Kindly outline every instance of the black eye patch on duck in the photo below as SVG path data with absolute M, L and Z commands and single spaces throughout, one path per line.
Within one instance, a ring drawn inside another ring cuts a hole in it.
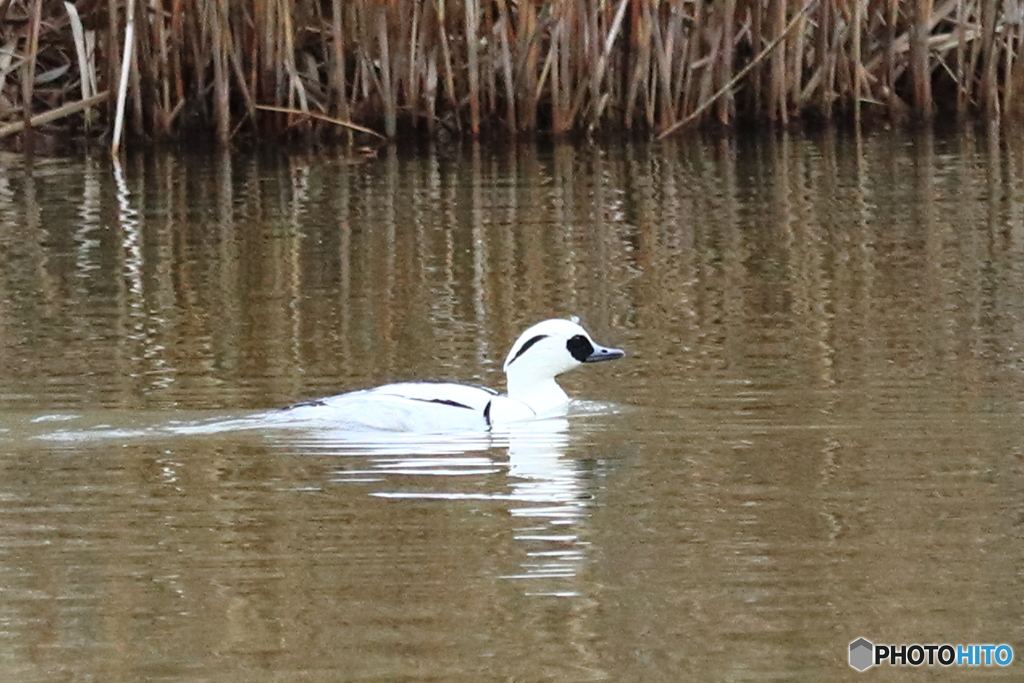
M 567 341 L 566 346 L 570 354 L 578 361 L 582 363 L 593 354 L 595 350 L 590 340 L 583 335 L 575 335 Z
M 526 341 L 509 362 L 509 365 L 526 352 L 532 346 L 548 336 L 549 335 L 537 335 Z

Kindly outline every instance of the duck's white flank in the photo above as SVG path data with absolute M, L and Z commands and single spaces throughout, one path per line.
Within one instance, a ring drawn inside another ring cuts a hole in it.
M 555 380 L 556 376 L 583 364 L 620 358 L 624 356 L 623 350 L 604 347 L 594 342 L 586 330 L 572 320 L 551 319 L 536 324 L 523 332 L 513 345 L 503 365 L 507 381 L 507 396 L 487 388 L 450 383 L 419 382 L 399 383 L 348 393 L 294 406 L 277 413 L 278 419 L 322 422 L 338 429 L 428 432 L 444 432 L 469 429 L 482 430 L 531 419 L 565 414 L 570 399 Z

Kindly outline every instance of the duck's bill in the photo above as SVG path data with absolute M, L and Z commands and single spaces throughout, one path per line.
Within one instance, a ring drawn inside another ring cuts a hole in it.
M 604 347 L 595 344 L 593 352 L 582 361 L 588 363 L 613 360 L 621 358 L 625 355 L 624 351 L 619 349 Z

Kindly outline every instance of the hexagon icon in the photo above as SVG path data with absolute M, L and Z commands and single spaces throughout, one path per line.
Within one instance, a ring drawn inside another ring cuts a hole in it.
M 864 638 L 859 638 L 849 644 L 849 665 L 859 671 L 863 671 L 873 665 L 873 644 Z

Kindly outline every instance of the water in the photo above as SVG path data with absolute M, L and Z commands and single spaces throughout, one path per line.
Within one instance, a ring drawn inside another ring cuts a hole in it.
M 356 162 L 337 155 L 138 156 L 116 169 L 105 159 L 0 159 L 0 679 L 6 681 L 505 681 L 854 680 L 846 646 L 860 636 L 877 643 L 1009 643 L 1017 653 L 1012 667 L 967 670 L 1007 680 L 1024 659 L 1022 431 L 1024 304 L 1024 147 L 1019 140 L 966 133 L 950 138 L 796 136 L 600 147 L 453 148 Z M 305 399 L 408 378 L 502 385 L 501 361 L 518 332 L 539 319 L 577 314 L 599 342 L 627 349 L 626 359 L 577 370 L 562 383 L 578 401 L 570 415 L 498 436 L 395 438 L 314 430 L 197 430 Z M 874 673 L 899 680 L 916 674 L 908 668 Z

